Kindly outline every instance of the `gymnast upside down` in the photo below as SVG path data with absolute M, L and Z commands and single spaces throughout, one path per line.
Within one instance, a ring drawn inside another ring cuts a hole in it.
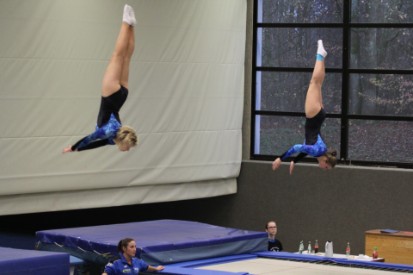
M 279 157 L 274 160 L 272 164 L 272 169 L 277 170 L 280 166 L 282 161 L 295 154 L 299 153 L 290 163 L 290 174 L 292 174 L 296 163 L 301 159 L 307 155 L 316 157 L 320 168 L 325 169 L 331 169 L 335 166 L 337 161 L 336 157 L 337 153 L 335 150 L 327 150 L 327 147 L 321 136 L 320 130 L 326 116 L 322 101 L 322 92 L 321 88 L 325 77 L 325 64 L 324 60 L 327 55 L 327 53 L 324 48 L 322 40 L 318 40 L 318 46 L 315 65 L 312 76 L 306 96 L 305 105 L 305 113 L 306 117 L 305 130 L 305 140 L 304 144 L 295 144 L 288 150 Z
M 135 45 L 134 36 L 134 28 L 136 21 L 133 8 L 125 4 L 122 23 L 115 46 L 115 48 L 104 75 L 102 83 L 102 94 L 100 108 L 97 120 L 97 125 L 95 131 L 91 134 L 81 139 L 73 145 L 64 148 L 63 153 L 92 149 L 107 145 L 117 145 L 120 151 L 128 151 L 138 143 L 138 138 L 134 129 L 128 126 L 123 127 L 118 113 L 128 97 L 128 88 L 129 68 Z

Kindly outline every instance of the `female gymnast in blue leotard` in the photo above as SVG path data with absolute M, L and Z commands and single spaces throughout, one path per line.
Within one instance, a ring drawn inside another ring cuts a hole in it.
M 272 169 L 277 170 L 280 166 L 282 161 L 295 154 L 299 153 L 290 163 L 290 174 L 293 174 L 294 164 L 307 155 L 309 155 L 317 158 L 320 168 L 325 169 L 332 169 L 336 164 L 336 150 L 328 150 L 326 145 L 321 137 L 320 130 L 326 116 L 323 106 L 322 99 L 322 93 L 321 89 L 325 76 L 325 65 L 324 60 L 328 53 L 324 49 L 322 40 L 319 39 L 315 65 L 309 87 L 306 95 L 305 108 L 306 121 L 305 126 L 305 140 L 304 144 L 298 144 L 294 145 L 282 155 L 274 160 L 272 164 Z
M 125 4 L 123 15 L 123 20 L 113 53 L 103 78 L 102 87 L 102 94 L 96 129 L 93 133 L 83 138 L 73 145 L 64 148 L 63 153 L 92 149 L 107 145 L 117 145 L 120 151 L 127 151 L 138 143 L 138 138 L 134 129 L 128 126 L 122 126 L 119 114 L 120 110 L 127 98 L 128 94 L 128 89 L 129 67 L 135 44 L 134 39 L 134 27 L 136 21 L 133 8 Z

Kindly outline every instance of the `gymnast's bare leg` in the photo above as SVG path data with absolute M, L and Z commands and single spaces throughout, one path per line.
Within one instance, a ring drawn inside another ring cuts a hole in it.
M 135 45 L 134 38 L 134 26 L 136 23 L 135 17 L 129 14 L 134 12 L 128 5 L 125 5 L 125 8 L 123 21 L 115 46 L 113 53 L 103 78 L 102 85 L 102 96 L 107 97 L 111 95 L 119 90 L 121 85 L 128 89 L 129 68 L 131 58 L 133 54 Z
M 322 86 L 324 81 L 325 75 L 325 65 L 324 58 L 328 55 L 324 48 L 322 40 L 318 40 L 317 45 L 318 43 L 317 51 L 316 60 L 308 90 L 306 95 L 305 106 L 304 106 L 306 118 L 312 118 L 316 116 L 320 111 L 323 107 L 322 92 Z M 272 170 L 277 170 L 280 166 L 282 161 L 280 156 L 273 161 L 272 166 Z M 290 165 L 290 174 L 292 174 L 294 168 L 295 162 L 291 160 Z

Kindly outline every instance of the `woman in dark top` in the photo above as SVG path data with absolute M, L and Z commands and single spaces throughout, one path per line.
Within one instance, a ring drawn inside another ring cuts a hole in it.
M 121 121 L 118 113 L 128 97 L 128 89 L 129 67 L 135 44 L 134 39 L 134 27 L 136 21 L 133 8 L 128 5 L 124 5 L 123 20 L 113 53 L 103 78 L 101 103 L 95 131 L 91 134 L 83 138 L 73 145 L 63 149 L 64 153 L 91 149 L 107 145 L 117 145 L 120 151 L 127 151 L 138 143 L 138 138 L 134 129 L 128 126 L 122 126 Z
M 278 252 L 283 251 L 283 247 L 281 242 L 280 240 L 276 238 L 277 230 L 277 225 L 275 221 L 268 221 L 266 225 L 265 226 L 266 231 L 268 235 L 268 245 L 267 250 L 270 251 Z
M 306 121 L 305 126 L 305 140 L 304 144 L 298 144 L 294 145 L 282 155 L 274 160 L 272 164 L 272 169 L 275 170 L 279 168 L 282 161 L 295 154 L 299 153 L 290 164 L 290 173 L 292 175 L 295 163 L 307 155 L 309 155 L 317 158 L 320 168 L 325 169 L 332 169 L 336 164 L 336 150 L 328 150 L 326 145 L 321 137 L 320 130 L 326 116 L 323 106 L 322 99 L 322 93 L 321 89 L 325 76 L 325 67 L 324 58 L 328 55 L 324 48 L 322 40 L 318 40 L 318 46 L 315 65 L 309 87 L 306 95 L 305 108 Z

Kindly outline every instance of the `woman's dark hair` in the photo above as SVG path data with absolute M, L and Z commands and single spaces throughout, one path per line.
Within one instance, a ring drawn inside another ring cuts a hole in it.
M 332 167 L 330 168 L 334 168 L 337 163 L 337 157 L 336 159 L 337 153 L 337 151 L 333 149 L 329 149 L 326 153 L 325 156 L 327 157 L 326 162 L 328 164 Z
M 272 222 L 277 223 L 275 221 L 272 220 L 268 221 L 265 225 L 265 229 L 268 229 L 268 224 Z
M 130 238 L 125 238 L 121 240 L 120 240 L 117 246 L 117 248 L 118 252 L 122 253 L 124 252 L 123 248 L 126 248 L 131 241 L 134 241 L 134 239 Z

